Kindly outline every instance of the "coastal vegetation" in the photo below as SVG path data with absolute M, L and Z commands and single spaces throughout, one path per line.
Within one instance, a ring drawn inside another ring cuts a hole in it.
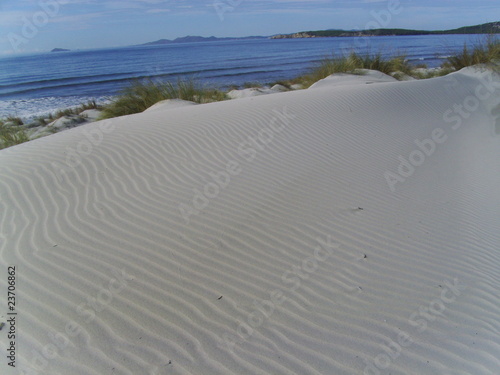
M 149 79 L 144 81 L 134 81 L 109 103 L 101 105 L 94 101 L 90 101 L 79 106 L 66 109 L 33 119 L 27 125 L 20 117 L 10 116 L 0 120 L 0 149 L 12 146 L 45 135 L 65 129 L 51 124 L 60 119 L 69 121 L 69 127 L 85 122 L 93 120 L 85 118 L 84 110 L 94 109 L 99 111 L 101 119 L 110 118 L 142 112 L 158 102 L 167 99 L 180 99 L 197 103 L 206 103 L 225 100 L 229 99 L 226 93 L 217 89 L 204 87 L 194 79 L 180 80 L 174 83 L 170 82 L 160 82 Z M 465 45 L 461 51 L 447 58 L 440 68 L 429 69 L 424 65 L 412 65 L 404 54 L 387 58 L 381 52 L 361 54 L 353 52 L 346 56 L 333 55 L 322 60 L 305 74 L 294 79 L 276 82 L 287 89 L 306 88 L 314 83 L 335 73 L 364 74 L 365 69 L 376 70 L 394 77 L 399 80 L 416 79 L 426 79 L 445 75 L 469 66 L 478 65 L 488 65 L 497 70 L 500 66 L 500 39 L 495 35 L 491 35 L 471 46 Z M 263 84 L 250 82 L 243 85 L 243 87 L 258 87 L 263 88 Z
M 20 118 L 15 116 L 9 115 L 11 116 L 7 116 L 4 122 L 6 123 L 10 123 L 12 125 L 23 125 L 23 120 Z
M 102 119 L 138 113 L 142 112 L 156 103 L 163 100 L 172 99 L 180 99 L 197 103 L 205 103 L 226 100 L 227 98 L 225 93 L 216 89 L 203 87 L 193 79 L 185 80 L 179 80 L 175 83 L 169 82 L 157 82 L 150 79 L 143 81 L 135 81 L 129 86 L 122 90 L 121 94 L 110 103 L 104 107 L 101 117 Z
M 368 53 L 364 55 L 353 52 L 347 56 L 336 56 L 334 55 L 330 58 L 325 58 L 316 66 L 311 69 L 309 73 L 297 78 L 293 83 L 298 83 L 305 87 L 309 87 L 314 83 L 335 73 L 341 73 L 362 74 L 363 69 L 377 70 L 388 75 L 394 72 L 401 72 L 405 74 L 411 74 L 412 68 L 404 55 L 387 59 L 383 57 L 381 53 L 372 54 Z
M 15 118 L 10 118 L 10 121 L 14 119 L 16 123 L 9 121 L 9 117 L 6 121 L 0 119 L 0 149 L 6 148 L 12 146 L 29 141 L 29 138 L 25 131 L 21 128 L 19 126 L 18 122 L 20 121 L 22 125 L 22 120 Z
M 63 109 L 42 117 L 46 121 L 50 121 L 58 119 L 64 116 L 71 116 L 78 115 L 82 112 L 86 110 L 92 109 L 96 109 L 98 110 L 102 109 L 102 105 L 97 104 L 95 100 L 89 100 L 89 101 L 78 106 L 69 108 Z
M 31 140 L 38 137 L 58 132 L 60 129 L 50 125 L 61 119 L 67 117 L 68 128 L 74 125 L 86 122 L 85 115 L 81 113 L 89 109 L 99 110 L 103 107 L 92 100 L 78 106 L 61 110 L 42 116 L 36 117 L 29 121 L 25 121 L 19 117 L 12 115 L 0 120 L 0 149 L 6 148 L 15 145 Z M 36 132 L 42 128 L 45 132 Z
M 386 58 L 380 52 L 372 54 L 373 53 L 360 54 L 353 51 L 347 56 L 334 56 L 324 59 L 306 74 L 290 81 L 292 84 L 297 83 L 306 88 L 318 81 L 336 73 L 363 74 L 363 69 L 376 70 L 401 80 L 410 77 L 417 79 L 425 79 L 443 76 L 466 67 L 481 64 L 485 64 L 496 65 L 500 64 L 500 39 L 495 35 L 489 35 L 486 39 L 479 41 L 472 47 L 465 45 L 462 51 L 451 56 L 442 64 L 440 68 L 433 69 L 429 69 L 424 65 L 415 66 L 409 63 L 405 55 L 401 54 L 397 56 Z
M 500 42 L 499 38 L 493 35 L 489 35 L 485 41 L 477 43 L 471 50 L 465 43 L 462 51 L 448 58 L 448 64 L 457 71 L 465 67 L 481 64 L 493 64 L 500 65 Z
M 295 84 L 300 84 L 304 89 L 334 73 L 363 74 L 363 70 L 367 69 L 374 70 L 393 76 L 397 79 L 405 79 L 409 77 L 417 79 L 426 79 L 446 75 L 467 66 L 491 63 L 500 59 L 500 42 L 496 36 L 491 35 L 484 41 L 479 42 L 471 48 L 466 45 L 462 51 L 449 57 L 441 67 L 436 69 L 429 69 L 425 66 L 413 66 L 408 60 L 404 54 L 392 57 L 384 57 L 381 52 L 360 54 L 353 51 L 347 56 L 333 56 L 324 59 L 307 73 L 289 81 L 281 81 L 277 83 L 289 88 Z M 151 80 L 141 81 L 135 81 L 127 87 L 110 103 L 104 106 L 101 118 L 109 118 L 142 112 L 156 103 L 168 99 L 179 99 L 202 103 L 225 100 L 227 99 L 226 94 L 220 90 L 209 88 L 204 88 L 192 78 L 185 81 L 179 80 L 175 83 L 167 82 L 156 82 Z M 260 83 L 245 83 L 242 87 L 262 87 Z

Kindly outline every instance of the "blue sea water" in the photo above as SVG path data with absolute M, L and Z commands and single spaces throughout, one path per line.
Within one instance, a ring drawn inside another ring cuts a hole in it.
M 340 55 L 355 50 L 360 53 L 381 51 L 387 56 L 404 53 L 413 64 L 424 63 L 431 67 L 439 66 L 447 56 L 463 48 L 464 43 L 475 44 L 484 37 L 478 35 L 436 35 L 432 36 L 401 36 L 358 38 L 283 39 L 279 40 L 264 39 L 187 43 L 165 45 L 128 47 L 12 56 L 0 58 L 0 117 L 13 115 L 25 118 L 45 114 L 59 109 L 78 105 L 91 99 L 103 102 L 116 95 L 134 79 L 146 78 L 175 81 L 179 78 L 193 77 L 207 85 L 223 88 L 248 82 L 267 83 L 283 79 L 290 79 L 306 72 L 323 58 L 333 54 Z

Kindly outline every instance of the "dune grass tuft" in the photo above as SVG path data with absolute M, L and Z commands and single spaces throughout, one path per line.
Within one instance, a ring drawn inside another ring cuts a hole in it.
M 243 84 L 243 88 L 262 88 L 263 86 L 263 84 L 259 82 L 246 82 Z
M 5 122 L 10 123 L 17 126 L 22 125 L 24 124 L 22 119 L 18 117 L 10 115 L 11 116 L 6 117 Z
M 457 70 L 470 66 L 481 64 L 496 64 L 496 65 L 500 64 L 500 41 L 496 35 L 489 35 L 486 40 L 478 42 L 473 48 L 469 48 L 465 43 L 463 50 L 459 53 L 448 58 L 447 64 Z
M 29 138 L 25 131 L 17 126 L 11 126 L 7 125 L 2 121 L 0 119 L 0 149 L 2 149 L 19 144 L 29 141 Z
M 206 103 L 225 100 L 227 96 L 223 92 L 215 89 L 203 88 L 192 79 L 183 81 L 179 79 L 176 84 L 169 82 L 155 82 L 151 80 L 141 81 L 134 81 L 130 86 L 125 88 L 118 97 L 113 100 L 110 104 L 104 106 L 101 118 L 110 118 L 142 112 L 156 103 L 163 100 L 172 99 L 179 99 L 201 103 Z
M 386 74 L 391 75 L 398 79 L 402 79 L 406 75 L 419 79 L 425 79 L 443 76 L 468 66 L 483 64 L 488 64 L 497 69 L 500 65 L 500 43 L 498 37 L 494 35 L 490 35 L 483 41 L 481 41 L 471 48 L 465 45 L 463 51 L 450 57 L 440 68 L 425 70 L 427 66 L 413 66 L 409 63 L 404 54 L 390 58 L 384 58 L 381 52 L 373 53 L 359 54 L 353 51 L 350 55 L 341 57 L 334 55 L 332 57 L 323 59 L 319 64 L 311 69 L 309 73 L 293 80 L 293 83 L 300 83 L 305 87 L 309 87 L 314 83 L 335 73 L 339 73 L 362 74 L 363 69 L 376 70 Z
M 404 55 L 398 56 L 388 59 L 384 58 L 381 53 L 372 54 L 368 53 L 363 55 L 353 52 L 349 56 L 339 57 L 334 55 L 330 58 L 325 58 L 307 74 L 297 79 L 295 83 L 299 83 L 306 87 L 308 87 L 314 83 L 335 73 L 339 73 L 362 74 L 362 69 L 378 70 L 383 73 L 388 74 L 399 71 L 407 74 L 411 74 L 411 67 Z
M 434 69 L 424 70 L 419 70 L 418 68 L 412 71 L 409 75 L 414 78 L 419 79 L 427 79 L 445 76 L 455 71 L 455 69 L 446 64 L 445 63 L 442 67 Z
M 86 103 L 84 103 L 76 107 L 69 108 L 57 111 L 58 112 L 52 113 L 47 116 L 46 117 L 51 120 L 58 119 L 64 116 L 68 116 L 77 115 L 82 112 L 89 109 L 101 109 L 102 107 L 101 105 L 97 104 L 95 100 L 90 100 Z

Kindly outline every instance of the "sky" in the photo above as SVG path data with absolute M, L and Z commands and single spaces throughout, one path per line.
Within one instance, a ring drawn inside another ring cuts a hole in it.
M 264 36 L 302 31 L 332 29 L 365 29 L 379 27 L 433 30 L 448 29 L 491 22 L 500 21 L 499 0 L 300 0 L 0 0 L 0 55 L 48 51 L 54 48 L 85 49 L 132 45 L 163 39 L 172 39 L 188 35 L 231 37 L 258 35 Z

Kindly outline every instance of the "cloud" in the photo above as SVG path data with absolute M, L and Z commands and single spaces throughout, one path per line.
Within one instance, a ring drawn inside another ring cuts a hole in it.
M 2 27 L 17 26 L 17 25 L 22 24 L 22 16 L 26 17 L 30 14 L 29 12 L 21 11 L 6 11 L 0 13 L 0 24 Z
M 166 0 L 135 0 L 138 1 L 149 4 L 157 4 L 168 3 L 168 1 Z
M 150 9 L 145 12 L 147 13 L 155 14 L 169 12 L 172 10 L 168 9 Z
M 107 14 L 101 12 L 98 12 L 94 13 L 78 14 L 58 17 L 54 17 L 51 21 L 57 23 L 62 23 L 73 24 L 80 23 L 94 19 L 103 17 Z

